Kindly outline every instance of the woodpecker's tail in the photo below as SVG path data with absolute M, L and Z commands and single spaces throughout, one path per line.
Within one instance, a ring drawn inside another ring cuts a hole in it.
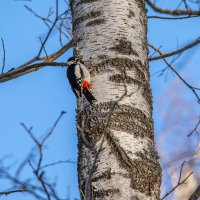
M 83 93 L 85 97 L 91 105 L 92 105 L 94 101 L 96 101 L 95 97 L 92 95 L 92 93 L 87 89 L 89 88 L 84 88 L 83 91 Z

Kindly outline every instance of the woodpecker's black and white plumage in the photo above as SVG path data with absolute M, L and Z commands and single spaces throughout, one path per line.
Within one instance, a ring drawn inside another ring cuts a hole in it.
M 82 95 L 83 94 L 89 102 L 91 104 L 96 100 L 89 90 L 89 86 L 91 78 L 89 71 L 87 69 L 82 61 L 78 61 L 75 57 L 72 57 L 68 59 L 67 64 L 68 65 L 67 72 L 67 77 L 71 86 L 72 89 L 77 98 L 81 97 Z

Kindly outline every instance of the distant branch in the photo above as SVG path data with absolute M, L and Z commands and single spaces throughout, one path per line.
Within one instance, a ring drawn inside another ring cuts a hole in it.
M 168 195 L 175 191 L 180 185 L 184 184 L 187 179 L 194 173 L 192 172 L 187 176 L 186 177 L 183 181 L 181 181 L 182 173 L 184 165 L 186 162 L 184 161 L 181 166 L 179 177 L 179 179 L 177 185 L 164 195 L 161 199 L 161 200 L 165 199 Z
M 194 129 L 186 136 L 190 137 L 195 131 L 198 135 L 199 134 L 197 130 L 198 126 L 199 128 L 200 122 L 200 117 L 199 120 L 196 125 Z
M 175 69 L 165 58 L 162 58 L 163 60 L 167 65 L 177 76 L 189 89 L 193 92 L 196 97 L 198 101 L 199 104 L 200 102 L 200 98 L 197 93 L 196 90 L 200 90 L 200 88 L 197 88 L 191 85 L 186 81 L 183 79 L 183 78 Z M 148 45 L 156 51 L 162 56 L 164 55 L 160 50 L 153 46 L 153 45 L 150 44 Z
M 187 15 L 189 16 L 179 17 L 171 17 L 157 16 L 149 16 L 146 18 L 151 19 L 161 19 L 164 20 L 162 19 L 167 20 L 177 20 L 188 19 L 193 18 L 200 17 L 200 15 L 191 15 L 193 16 Z
M 195 11 L 189 10 L 185 9 L 187 10 L 173 10 L 163 9 L 158 7 L 150 0 L 146 0 L 147 4 L 155 11 L 160 13 L 172 15 L 178 15 L 176 16 L 183 15 L 200 15 L 200 11 L 199 10 Z
M 0 75 L 0 82 L 4 82 L 18 77 L 29 73 L 32 72 L 37 71 L 42 68 L 48 66 L 67 66 L 67 64 L 65 63 L 49 62 L 42 62 L 44 63 L 40 63 L 29 65 L 27 66 L 22 68 L 18 68 L 11 70 L 6 73 Z
M 1 38 L 3 51 L 3 60 L 2 73 L 3 73 L 5 65 L 5 47 L 3 38 Z
M 199 44 L 200 44 L 200 38 L 198 37 L 197 39 L 188 45 L 186 45 L 186 46 L 179 49 L 175 51 L 169 53 L 163 54 L 162 52 L 162 55 L 149 58 L 147 59 L 150 61 L 154 61 L 160 59 L 161 59 L 175 55 L 183 52 L 184 51 L 185 51 Z
M 29 73 L 32 72 L 36 71 L 43 68 L 43 67 L 50 66 L 66 66 L 66 63 L 63 63 L 51 62 L 55 60 L 63 54 L 70 48 L 72 47 L 72 41 L 69 42 L 69 43 L 64 46 L 59 50 L 53 54 L 48 56 L 48 59 L 47 57 L 43 57 L 38 59 L 34 58 L 27 62 L 27 63 L 20 66 L 16 68 L 13 68 L 7 72 L 2 74 L 0 74 L 0 83 L 3 82 L 16 78 Z M 42 60 L 45 62 L 39 63 L 38 63 L 30 65 L 29 66 L 29 62 L 30 64 L 36 61 L 40 61 L 38 60 Z
M 64 161 L 59 161 L 48 164 L 45 165 L 40 167 L 40 170 L 46 168 L 54 166 L 60 164 L 68 164 L 68 163 L 72 164 L 76 164 L 76 162 L 70 160 L 66 160 Z
M 41 45 L 40 49 L 37 56 L 39 58 L 44 47 L 44 46 L 46 43 L 55 25 L 58 19 L 57 17 L 54 22 L 48 32 L 44 40 Z
M 30 12 L 36 17 L 44 22 L 46 26 L 50 29 L 51 26 L 50 27 L 50 23 L 52 25 L 54 22 L 54 21 L 50 19 L 50 17 L 52 13 L 51 7 L 49 10 L 49 13 L 47 17 L 45 17 L 41 16 L 34 11 L 29 7 L 26 5 L 25 4 L 25 8 Z M 63 18 L 62 16 L 64 16 L 64 19 L 69 19 L 69 17 L 67 17 L 68 13 L 70 13 L 70 10 L 69 9 L 67 10 L 63 13 L 58 16 L 58 20 L 57 21 L 61 20 L 62 22 Z M 59 27 L 56 23 L 55 26 L 60 33 L 60 34 L 64 35 L 68 40 L 72 39 L 68 36 L 70 35 L 67 35 L 65 31 L 63 31 L 61 27 Z
M 0 192 L 0 195 L 7 195 L 15 193 L 27 192 L 27 190 L 25 189 L 17 189 L 19 190 L 14 190 L 2 192 Z
M 54 123 L 52 127 L 48 133 L 43 139 L 41 142 L 41 145 L 45 145 L 44 144 L 51 135 L 53 134 L 54 130 L 61 119 L 62 118 L 65 113 L 66 115 L 66 112 L 64 111 L 62 111 L 57 119 Z

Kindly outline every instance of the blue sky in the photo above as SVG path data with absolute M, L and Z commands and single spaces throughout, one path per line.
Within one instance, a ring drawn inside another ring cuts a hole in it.
M 67 112 L 56 128 L 55 132 L 48 142 L 48 147 L 45 151 L 45 163 L 68 159 L 76 161 L 77 157 L 77 140 L 75 126 L 75 109 L 76 105 L 75 98 L 66 79 L 66 69 L 59 67 L 47 67 L 41 70 L 7 82 L 0 84 L 0 157 L 9 155 L 5 162 L 6 164 L 20 163 L 30 150 L 34 144 L 30 138 L 20 125 L 22 121 L 28 126 L 33 126 L 35 135 L 40 138 L 48 131 L 62 110 Z M 30 6 L 41 15 L 46 15 L 50 6 L 55 6 L 55 0 L 44 1 L 46 0 L 20 1 L 9 0 L 0 2 L 0 36 L 4 39 L 6 51 L 6 71 L 23 63 L 37 54 L 40 47 L 39 37 L 44 37 L 47 30 L 43 23 L 24 8 L 24 3 Z M 175 82 L 179 82 L 174 74 L 169 71 L 163 76 L 159 77 L 154 74 L 165 66 L 162 61 L 155 61 L 150 63 L 151 75 L 152 75 L 151 82 L 154 100 L 154 112 L 156 139 L 158 147 L 159 138 L 165 123 L 162 116 L 169 112 L 176 117 L 175 113 L 173 114 L 174 109 L 169 102 L 177 98 L 187 99 L 186 102 L 192 102 L 190 107 L 194 109 L 194 121 L 197 117 L 200 109 L 194 104 L 195 100 L 189 90 L 180 84 L 180 91 L 174 91 Z M 198 37 L 199 35 L 200 18 L 195 18 L 180 21 L 149 19 L 148 34 L 149 43 L 151 43 L 158 47 L 161 45 L 164 52 L 168 52 L 184 45 Z M 67 193 L 70 193 L 71 199 L 79 198 L 77 182 L 76 164 L 62 164 L 61 165 L 52 167 L 46 172 L 51 177 L 58 177 L 58 190 L 62 197 L 66 197 Z M 175 65 L 179 72 L 196 86 L 200 86 L 198 77 L 199 67 L 200 48 L 196 48 L 183 54 L 177 61 Z M 58 34 L 54 31 L 51 36 L 48 44 L 46 48 L 49 54 L 60 48 L 58 40 Z M 17 194 L 4 197 L 5 200 L 31 199 L 31 197 L 27 197 L 22 194 Z M 174 139 L 169 130 L 169 135 L 166 139 L 165 146 L 166 153 L 170 152 L 171 145 Z M 68 57 L 72 55 L 72 50 L 60 57 L 59 61 L 66 61 Z M 165 2 L 165 7 L 172 7 L 173 3 L 159 0 L 158 5 L 162 6 Z M 60 10 L 64 10 L 66 7 L 65 1 L 60 1 Z M 6 183 L 0 180 L 0 191 L 6 188 Z M 185 122 L 185 131 L 189 130 L 192 121 L 188 126 Z M 27 166 L 25 176 L 31 171 Z M 2 49 L 0 49 L 0 66 L 2 55 Z M 186 113 L 186 120 L 188 120 L 187 111 Z M 196 141 L 196 137 L 190 140 Z M 147 14 L 152 15 L 152 11 Z M 177 4 L 178 0 L 173 2 Z M 171 90 L 173 92 L 165 92 Z

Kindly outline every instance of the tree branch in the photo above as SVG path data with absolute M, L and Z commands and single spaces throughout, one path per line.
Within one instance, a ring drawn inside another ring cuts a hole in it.
M 6 73 L 0 75 L 0 82 L 4 82 L 18 77 L 29 73 L 32 72 L 36 71 L 46 66 L 67 66 L 67 64 L 65 63 L 49 62 L 42 62 L 44 63 L 39 63 L 26 66 L 27 67 L 13 69 L 9 71 Z
M 199 104 L 200 102 L 200 98 L 197 93 L 196 90 L 200 90 L 200 89 L 195 87 L 191 85 L 186 81 L 183 79 L 183 78 L 175 69 L 165 58 L 162 58 L 163 60 L 167 65 L 178 77 L 194 94 L 196 97 L 198 101 Z M 164 55 L 161 51 L 152 45 L 151 44 L 147 44 L 156 51 L 162 56 Z
M 200 124 L 200 117 L 199 120 L 196 125 L 194 129 L 186 136 L 189 137 L 195 132 L 198 134 L 199 134 L 197 130 L 197 129 Z
M 193 18 L 200 17 L 200 15 L 191 15 L 193 16 L 187 15 L 189 16 L 179 17 L 170 17 L 156 16 L 149 16 L 146 18 L 151 19 L 157 19 L 172 20 L 179 20 Z
M 179 179 L 177 185 L 164 195 L 161 199 L 162 200 L 164 199 L 170 194 L 177 189 L 180 185 L 184 184 L 187 179 L 194 173 L 192 172 L 187 176 L 186 177 L 183 181 L 181 181 L 182 173 L 182 172 L 184 165 L 186 162 L 184 161 L 181 166 L 179 177 Z
M 186 45 L 186 46 L 179 49 L 175 51 L 169 53 L 163 54 L 162 55 L 150 58 L 147 59 L 150 61 L 154 61 L 160 59 L 161 59 L 175 55 L 183 52 L 184 51 L 189 49 L 199 44 L 200 42 L 200 37 L 197 38 L 197 39 L 188 45 Z
M 38 60 L 42 60 L 45 62 L 30 65 L 26 65 L 24 64 L 16 68 L 13 68 L 7 72 L 2 74 L 0 74 L 0 83 L 3 82 L 16 78 L 29 73 L 32 72 L 36 71 L 44 67 L 49 66 L 67 66 L 66 63 L 63 63 L 51 62 L 55 60 L 63 54 L 70 48 L 71 48 L 73 43 L 72 40 L 69 43 L 64 46 L 58 51 L 51 55 L 47 57 L 43 57 L 38 59 Z M 34 58 L 25 64 L 36 62 L 34 61 L 38 61 Z
M 27 190 L 25 189 L 17 189 L 19 190 L 14 190 L 2 192 L 0 192 L 0 195 L 7 195 L 15 193 L 23 192 L 27 192 Z
M 5 47 L 3 38 L 1 38 L 3 51 L 3 60 L 2 73 L 3 73 L 5 65 Z
M 196 10 L 198 11 L 184 10 L 173 10 L 163 9 L 158 7 L 150 0 L 146 0 L 147 4 L 155 11 L 160 13 L 172 15 L 178 15 L 176 16 L 181 15 L 200 15 L 200 11 Z

